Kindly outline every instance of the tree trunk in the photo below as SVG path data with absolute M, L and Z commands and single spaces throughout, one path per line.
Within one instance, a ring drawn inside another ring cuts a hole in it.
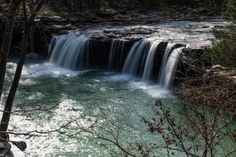
M 14 25 L 14 21 L 16 13 L 16 11 L 18 7 L 21 0 L 13 0 L 10 5 L 8 11 L 7 16 L 7 20 L 5 23 L 3 36 L 2 45 L 0 51 L 0 66 L 1 64 L 0 71 L 0 99 L 1 99 L 3 88 L 4 83 L 5 79 L 6 67 L 7 60 L 11 45 L 13 31 Z
M 17 67 L 13 81 L 11 87 L 10 91 L 8 95 L 7 100 L 5 104 L 4 112 L 2 118 L 0 126 L 0 130 L 2 133 L 1 138 L 4 138 L 2 139 L 7 140 L 7 134 L 2 132 L 6 132 L 9 124 L 11 111 L 12 111 L 12 106 L 16 91 L 17 91 L 19 81 L 21 76 L 22 70 L 25 60 L 26 53 L 28 46 L 28 42 L 30 29 L 26 28 L 24 33 L 23 35 L 22 46 L 20 56 L 20 58 L 18 62 Z
M 44 0 L 40 0 L 33 9 L 32 12 L 29 17 L 29 20 L 27 20 L 25 1 L 24 2 L 24 9 L 25 25 L 24 29 L 22 42 L 20 56 L 17 66 L 13 81 L 11 87 L 6 101 L 4 110 L 0 126 L 0 132 L 1 132 L 0 136 L 1 140 L 5 140 L 6 141 L 8 140 L 8 136 L 6 132 L 8 128 L 11 114 L 13 103 L 13 102 L 18 86 L 20 80 L 23 67 L 25 60 L 26 53 L 28 48 L 28 43 L 29 37 L 32 27 L 33 23 L 37 13 L 40 9 L 44 2 Z

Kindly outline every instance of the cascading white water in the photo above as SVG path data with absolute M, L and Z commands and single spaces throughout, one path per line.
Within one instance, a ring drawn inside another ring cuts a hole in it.
M 150 78 L 152 71 L 155 57 L 156 51 L 157 48 L 160 42 L 161 41 L 152 41 L 151 46 L 148 53 L 146 60 L 143 74 L 142 79 L 148 81 L 146 80 L 150 80 Z
M 165 79 L 163 77 L 165 76 L 164 72 L 165 73 L 164 69 L 165 71 L 165 66 L 167 62 L 169 56 L 171 52 L 171 51 L 175 45 L 174 43 L 168 43 L 165 50 L 164 55 L 162 59 L 160 71 L 158 77 L 159 75 L 158 80 L 159 85 L 161 81 L 161 80 Z
M 113 70 L 116 65 L 117 62 L 120 62 L 121 64 L 122 60 L 123 56 L 122 56 L 125 46 L 125 42 L 128 42 L 125 40 L 113 39 L 112 42 L 112 46 L 111 44 L 109 59 L 108 68 L 111 70 Z
M 159 76 L 160 79 L 159 84 L 163 87 L 167 89 L 171 87 L 173 83 L 176 71 L 176 70 L 180 56 L 184 47 L 182 47 L 174 49 L 171 53 L 166 51 L 166 53 L 170 53 L 168 57 L 169 58 L 164 58 L 162 59 L 167 59 L 163 61 L 163 65 L 162 71 Z
M 52 53 L 51 55 L 50 62 L 63 67 L 70 69 L 76 69 L 79 65 L 83 65 L 88 63 L 89 48 L 89 41 L 87 36 L 73 33 L 68 34 L 54 37 L 54 42 L 51 49 Z M 149 81 L 152 75 L 157 47 L 159 46 L 160 41 L 156 38 L 148 38 L 137 42 L 136 41 L 129 52 L 124 64 L 122 72 L 123 73 L 136 76 L 141 73 L 143 81 Z M 171 43 L 168 43 L 163 57 L 159 75 L 158 82 L 162 87 L 166 88 L 170 88 L 173 82 L 176 69 L 179 58 L 182 48 L 173 49 L 175 44 Z M 108 65 L 109 70 L 113 70 L 119 66 L 122 62 L 125 45 L 126 40 L 113 39 L 110 51 Z
M 58 36 L 57 39 L 57 40 L 51 55 L 50 62 L 54 63 L 60 66 L 70 69 L 75 69 L 79 65 L 85 64 L 86 61 L 87 63 L 88 49 L 88 37 L 84 36 L 86 35 L 71 34 L 69 34 L 67 35 Z
M 58 58 L 58 54 L 60 53 L 57 53 L 61 50 L 65 43 L 68 38 L 67 35 L 62 35 L 60 36 L 55 36 L 51 41 L 49 49 L 49 52 L 51 52 L 50 62 L 55 63 L 57 58 Z
M 153 67 L 156 51 L 157 48 L 160 42 L 160 41 L 155 38 L 149 38 L 135 43 L 131 49 L 125 62 L 122 72 L 128 74 L 132 75 L 136 75 L 138 71 L 138 67 L 141 65 L 144 65 L 144 69 L 142 75 L 142 79 L 146 81 L 150 80 L 151 75 Z
M 132 75 L 136 75 L 138 70 L 138 67 L 141 61 L 143 53 L 144 53 L 149 46 L 150 42 L 151 41 L 145 40 L 141 40 L 143 41 L 136 42 L 132 47 L 129 53 L 127 58 L 126 59 L 122 72 L 123 73 Z

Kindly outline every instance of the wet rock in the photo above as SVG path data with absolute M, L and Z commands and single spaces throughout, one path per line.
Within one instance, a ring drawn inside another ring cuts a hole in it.
M 89 64 L 96 65 L 102 67 L 107 67 L 109 55 L 110 48 L 111 44 L 111 40 L 98 40 L 94 38 L 95 39 L 90 39 L 89 52 Z
M 96 12 L 96 16 L 103 18 L 110 18 L 120 13 L 112 9 L 108 10 L 110 11 L 101 11 L 97 13 Z
M 27 147 L 27 146 L 26 142 L 22 141 L 12 141 L 12 145 L 13 144 L 22 151 L 25 151 Z
M 99 33 L 93 33 L 90 37 L 90 39 L 94 40 L 107 41 L 111 40 L 111 38 L 105 34 L 101 32 L 97 32 Z
M 0 142 L 0 157 L 6 157 L 9 153 L 11 149 L 11 145 L 9 143 L 5 142 Z
M 156 81 L 159 75 L 160 70 L 162 61 L 166 47 L 168 43 L 169 42 L 161 42 L 158 46 L 156 50 L 156 54 L 154 60 L 155 60 L 153 68 L 152 73 L 151 79 Z
M 35 62 L 44 60 L 45 58 L 41 55 L 37 53 L 29 53 L 31 54 L 27 54 L 26 59 L 27 60 Z
M 177 67 L 176 78 L 174 83 L 176 87 L 180 85 L 184 80 L 186 77 L 190 78 L 198 76 L 202 76 L 204 72 L 204 68 L 203 61 L 204 63 L 203 57 L 204 49 L 196 49 L 184 48 L 182 51 L 179 62 Z M 182 47 L 180 43 L 179 47 Z M 201 82 L 196 82 L 197 84 Z

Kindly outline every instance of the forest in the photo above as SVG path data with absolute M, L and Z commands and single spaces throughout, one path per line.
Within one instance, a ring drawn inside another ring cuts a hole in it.
M 0 0 L 0 157 L 52 157 L 56 156 L 69 157 L 154 157 L 158 156 L 169 157 L 236 157 L 236 13 L 236 0 L 79 0 Z

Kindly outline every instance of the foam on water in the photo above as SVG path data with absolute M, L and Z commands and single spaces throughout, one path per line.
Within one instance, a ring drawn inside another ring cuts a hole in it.
M 152 97 L 155 98 L 159 98 L 172 97 L 171 91 L 166 88 L 162 87 L 161 85 L 157 85 L 156 83 L 149 81 L 144 81 L 140 79 L 142 78 L 138 78 L 131 75 L 121 74 L 109 74 L 109 76 L 105 76 L 102 78 L 106 81 L 117 82 L 127 83 L 129 89 L 133 91 L 134 90 L 140 90 Z
M 111 75 L 103 77 L 104 80 L 109 81 L 128 81 L 133 80 L 138 78 L 133 77 L 135 76 L 124 74 L 114 74 L 112 75 Z
M 45 63 L 43 64 L 34 64 L 26 66 L 24 70 L 26 75 L 28 76 L 35 77 L 45 76 L 58 77 L 60 76 L 73 77 L 78 75 L 82 72 L 78 71 L 68 70 L 54 65 L 49 63 Z
M 56 77 L 54 78 L 62 76 L 67 77 L 74 77 L 85 73 L 91 70 L 80 70 L 82 71 L 76 70 L 78 71 L 71 70 L 56 66 L 56 65 L 49 63 L 41 63 L 39 64 L 28 64 L 24 66 L 22 73 L 22 77 L 26 78 L 39 77 L 45 76 L 54 77 Z M 17 63 L 8 63 L 8 72 L 12 74 L 14 73 L 17 65 L 15 64 Z M 25 82 L 28 83 L 30 82 Z
M 167 89 L 155 84 L 155 85 L 151 83 L 140 81 L 132 81 L 128 84 L 130 88 L 130 89 L 135 90 L 141 90 L 149 95 L 154 98 L 159 98 L 172 97 L 171 92 Z

